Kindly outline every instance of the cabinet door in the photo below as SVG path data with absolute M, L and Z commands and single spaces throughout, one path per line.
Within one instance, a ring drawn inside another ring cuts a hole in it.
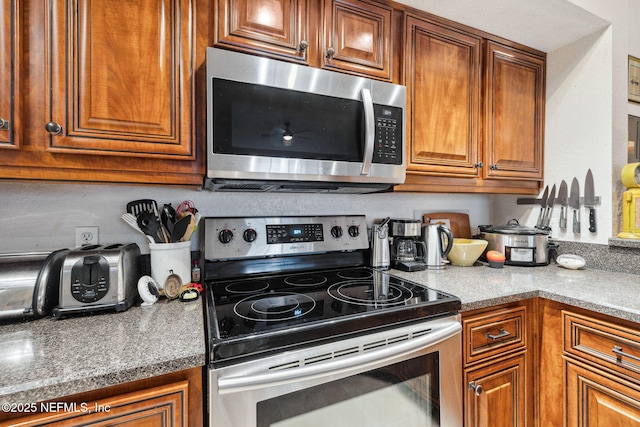
M 45 426 L 58 427 L 68 427 L 116 425 L 122 427 L 159 427 L 166 426 L 185 427 L 189 426 L 188 399 L 189 382 L 185 381 L 178 383 L 170 384 L 150 389 L 97 401 L 74 401 L 63 405 L 59 402 L 44 403 L 38 404 L 38 408 L 42 409 L 43 413 L 11 421 L 9 425 L 19 425 L 25 427 Z M 194 417 L 203 416 L 195 412 Z
M 476 165 L 479 161 L 480 86 L 480 62 L 482 41 L 480 37 L 456 31 L 409 15 L 405 22 L 405 82 L 408 94 L 407 111 L 408 171 L 424 172 L 433 175 L 472 177 L 480 176 Z
M 472 370 L 468 370 L 466 374 L 467 388 L 465 399 L 465 427 L 506 427 L 525 426 L 525 354 L 503 360 Z
M 327 0 L 325 6 L 325 43 L 323 55 L 323 68 L 334 69 L 366 75 L 385 80 L 391 80 L 391 66 L 392 8 L 379 4 L 373 4 L 361 1 L 345 0 Z
M 15 127 L 14 123 L 16 111 L 14 108 L 15 96 L 14 89 L 15 75 L 16 53 L 13 48 L 16 44 L 14 35 L 17 34 L 16 27 L 19 21 L 16 19 L 18 2 L 10 0 L 2 0 L 0 3 L 0 52 L 3 52 L 4 58 L 0 65 L 0 99 L 0 148 L 16 148 L 16 144 L 13 131 Z
M 568 361 L 566 365 L 567 387 L 567 426 L 571 427 L 604 426 L 629 427 L 640 427 L 640 390 L 636 385 L 620 380 L 594 368 Z
M 48 70 L 46 77 L 50 95 L 46 104 L 47 130 L 51 134 L 49 150 L 56 152 L 107 154 L 134 156 L 195 159 L 195 144 L 193 118 L 195 101 L 194 96 L 194 27 L 192 23 L 193 5 L 190 1 L 146 0 L 118 2 L 103 0 L 70 0 L 66 1 L 49 1 Z
M 485 120 L 484 163 L 483 172 L 484 178 L 527 179 L 542 180 L 545 80 L 545 60 L 537 56 L 489 41 L 485 58 L 485 101 L 484 110 Z
M 257 51 L 297 62 L 306 63 L 309 45 L 315 45 L 314 41 L 309 39 L 307 8 L 307 0 L 215 0 L 216 15 L 215 46 L 226 46 L 241 50 Z

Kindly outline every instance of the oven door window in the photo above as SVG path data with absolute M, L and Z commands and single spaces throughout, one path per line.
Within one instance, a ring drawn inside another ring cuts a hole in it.
M 364 107 L 362 101 L 327 96 L 260 85 L 236 82 L 216 78 L 213 82 L 213 127 L 214 153 L 338 161 L 355 162 L 362 162 L 364 138 L 363 133 Z
M 438 352 L 429 354 L 372 371 L 341 379 L 263 401 L 257 404 L 258 427 L 276 427 L 353 426 L 381 427 L 395 425 L 406 427 L 429 427 L 440 426 L 440 397 Z

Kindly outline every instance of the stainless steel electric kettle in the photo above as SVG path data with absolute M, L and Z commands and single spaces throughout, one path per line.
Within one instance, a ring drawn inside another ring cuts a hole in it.
M 443 258 L 447 256 L 451 250 L 453 245 L 453 236 L 451 230 L 447 227 L 440 224 L 422 224 L 422 238 L 426 246 L 427 255 L 425 261 L 427 265 L 427 269 L 441 269 L 445 268 L 445 264 L 443 262 Z

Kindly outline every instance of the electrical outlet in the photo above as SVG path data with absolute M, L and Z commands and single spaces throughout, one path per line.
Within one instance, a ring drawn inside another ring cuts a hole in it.
M 79 246 L 91 244 L 99 244 L 99 226 L 76 226 L 76 233 L 75 242 L 76 246 Z

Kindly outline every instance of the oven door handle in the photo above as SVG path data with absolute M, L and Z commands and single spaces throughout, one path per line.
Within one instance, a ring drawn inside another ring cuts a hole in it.
M 364 107 L 365 129 L 365 147 L 363 157 L 363 163 L 361 173 L 361 175 L 369 175 L 373 159 L 375 139 L 375 115 L 371 93 L 369 89 L 363 88 L 361 92 Z
M 223 394 L 234 393 L 271 387 L 305 380 L 342 374 L 348 376 L 359 372 L 363 372 L 393 363 L 398 359 L 418 350 L 432 346 L 439 343 L 460 333 L 462 328 L 460 322 L 454 321 L 449 324 L 430 333 L 398 343 L 391 344 L 376 350 L 371 350 L 352 356 L 346 356 L 324 362 L 305 365 L 301 367 L 243 376 L 218 378 L 218 393 Z

